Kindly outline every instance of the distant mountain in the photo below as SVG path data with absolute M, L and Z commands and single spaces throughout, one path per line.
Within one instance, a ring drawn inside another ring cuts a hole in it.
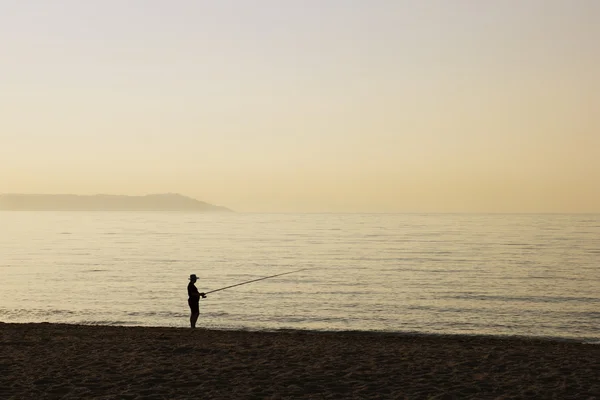
M 97 195 L 85 196 L 64 194 L 60 195 L 30 194 L 0 194 L 0 210 L 59 211 L 183 211 L 206 212 L 232 212 L 228 208 L 217 206 L 178 194 L 154 194 L 143 196 Z

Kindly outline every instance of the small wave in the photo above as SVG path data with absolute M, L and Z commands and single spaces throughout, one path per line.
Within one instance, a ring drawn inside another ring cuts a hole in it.
M 140 317 L 155 317 L 168 318 L 179 317 L 183 314 L 179 312 L 163 311 L 152 311 L 150 312 L 130 312 L 126 313 L 127 316 Z
M 224 312 L 207 312 L 209 313 L 204 313 L 204 314 L 207 318 L 222 317 L 227 317 L 231 315 L 230 313 Z
M 140 321 L 132 321 L 112 320 L 85 320 L 78 323 L 82 325 L 103 326 L 135 326 L 140 325 Z
M 48 316 L 70 316 L 78 314 L 74 311 L 70 310 L 54 309 L 55 310 L 36 309 L 6 309 L 2 308 L 4 309 L 0 309 L 0 315 L 4 315 L 10 317 L 29 317 L 42 318 Z
M 385 271 L 411 272 L 432 273 L 451 273 L 466 272 L 470 272 L 473 270 L 469 269 L 455 269 L 451 268 L 445 269 L 432 269 L 424 268 L 418 269 L 420 268 L 391 268 L 389 269 L 385 269 Z
M 588 297 L 576 297 L 542 296 L 503 296 L 487 295 L 465 294 L 450 296 L 443 296 L 442 298 L 450 299 L 473 300 L 485 300 L 507 302 L 520 302 L 543 303 L 560 303 L 571 302 L 594 303 L 600 303 L 600 298 Z
M 326 323 L 334 322 L 341 323 L 345 324 L 349 322 L 349 319 L 345 318 L 333 317 L 320 317 L 316 318 L 296 317 L 286 317 L 279 319 L 279 322 L 286 323 L 304 323 L 308 322 L 313 323 Z

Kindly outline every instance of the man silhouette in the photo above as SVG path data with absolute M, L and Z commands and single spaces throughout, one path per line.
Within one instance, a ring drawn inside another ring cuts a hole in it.
M 204 298 L 206 297 L 205 293 L 200 293 L 196 287 L 195 282 L 197 281 L 197 277 L 195 274 L 191 274 L 189 280 L 191 281 L 188 285 L 188 304 L 191 310 L 190 321 L 191 328 L 195 328 L 196 322 L 199 316 L 199 303 L 200 297 Z

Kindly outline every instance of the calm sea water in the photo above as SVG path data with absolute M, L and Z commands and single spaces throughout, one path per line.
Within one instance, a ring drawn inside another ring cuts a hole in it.
M 200 325 L 212 328 L 344 330 L 469 334 L 516 335 L 567 338 L 591 342 L 600 342 L 600 215 L 311 214 L 234 214 L 74 212 L 0 212 L 0 322 L 65 322 L 69 323 L 184 327 L 188 325 L 187 278 L 192 273 L 199 275 L 198 289 L 207 291 L 249 280 L 303 268 L 307 270 L 214 293 L 201 302 Z

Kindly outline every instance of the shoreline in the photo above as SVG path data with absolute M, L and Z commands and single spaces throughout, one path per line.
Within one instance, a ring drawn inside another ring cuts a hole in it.
M 414 331 L 363 330 L 333 330 L 290 328 L 256 328 L 234 327 L 204 327 L 200 326 L 196 328 L 205 331 L 226 332 L 271 333 L 312 334 L 337 335 L 347 335 L 368 336 L 413 337 L 433 338 L 437 337 L 453 339 L 451 338 L 474 338 L 498 340 L 510 340 L 541 341 L 563 343 L 561 342 L 591 345 L 600 345 L 600 337 L 596 338 L 584 337 L 580 338 L 572 337 L 500 334 L 468 333 L 445 333 Z M 60 326 L 103 327 L 126 328 L 190 330 L 189 326 L 176 326 L 121 324 L 99 323 L 53 322 L 12 322 L 0 321 L 0 327 L 4 325 L 35 325 L 42 324 Z
M 106 399 L 185 399 L 195 397 L 230 399 L 252 398 L 261 399 L 353 399 L 497 399 L 522 398 L 600 399 L 600 345 L 538 338 L 347 331 L 343 332 L 290 330 L 261 331 L 91 325 L 42 323 L 0 323 L 0 397 L 10 399 L 36 398 L 51 399 L 99 398 Z

